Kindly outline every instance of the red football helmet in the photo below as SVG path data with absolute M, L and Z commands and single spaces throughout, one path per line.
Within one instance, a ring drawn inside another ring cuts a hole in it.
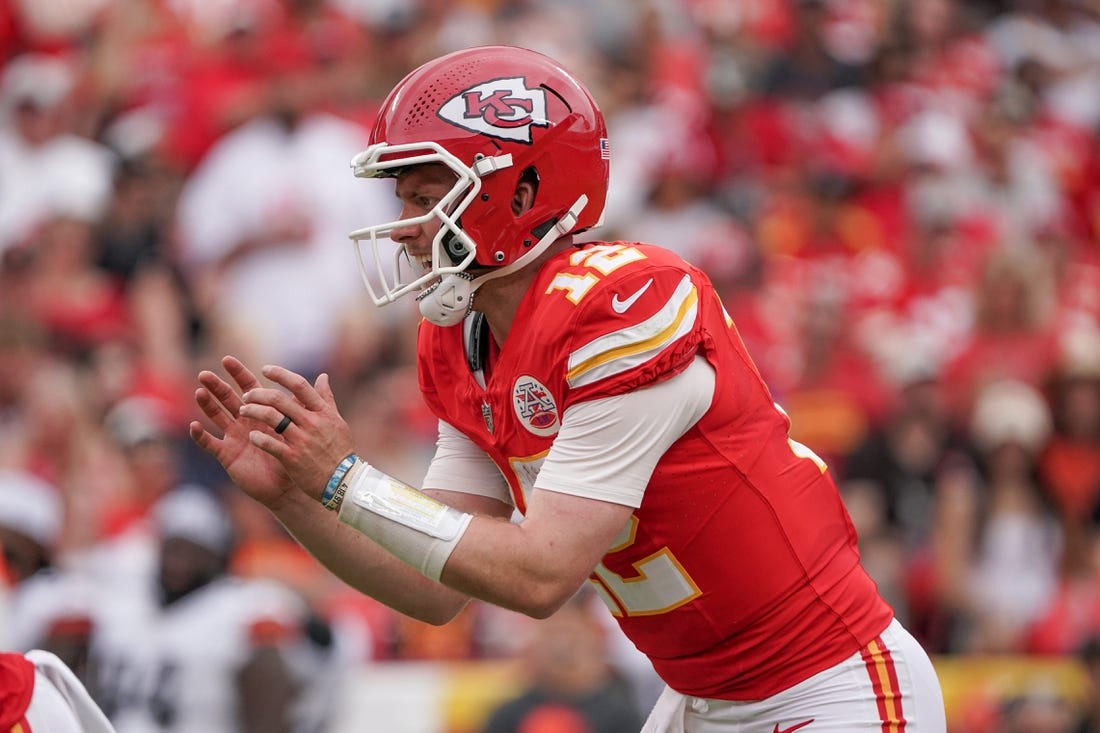
M 418 221 L 390 222 L 352 232 L 365 282 L 375 303 L 380 306 L 433 282 L 437 277 L 462 273 L 473 263 L 496 269 L 486 277 L 507 273 L 526 265 L 558 237 L 597 225 L 602 217 L 608 184 L 609 156 L 606 126 L 601 112 L 585 87 L 551 58 L 527 49 L 502 45 L 461 50 L 426 63 L 405 77 L 387 97 L 371 135 L 370 146 L 352 161 L 356 177 L 394 176 L 404 167 L 426 163 L 443 163 L 458 176 L 454 188 L 419 224 L 437 218 L 442 226 L 434 241 L 430 272 L 411 263 L 399 246 L 390 257 L 383 243 L 394 228 Z M 539 184 L 533 208 L 517 216 L 511 209 L 513 195 L 520 178 L 533 172 Z

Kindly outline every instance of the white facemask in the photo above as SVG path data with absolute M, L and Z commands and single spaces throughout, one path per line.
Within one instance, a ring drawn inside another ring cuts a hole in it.
M 559 237 L 571 231 L 579 214 L 587 204 L 587 196 L 582 195 L 573 206 L 536 244 L 531 250 L 510 264 L 492 270 L 474 279 L 466 272 L 444 274 L 437 285 L 428 288 L 417 297 L 421 313 L 429 322 L 441 326 L 452 326 L 461 322 L 472 308 L 474 294 L 481 285 L 489 280 L 505 276 L 522 268 L 531 262 Z

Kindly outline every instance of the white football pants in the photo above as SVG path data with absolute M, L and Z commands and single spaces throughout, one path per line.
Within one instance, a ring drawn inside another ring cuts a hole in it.
M 739 702 L 685 696 L 666 687 L 642 729 L 642 733 L 837 733 L 860 731 L 871 733 L 946 733 L 946 723 L 942 692 L 933 666 L 926 652 L 898 621 L 894 620 L 880 636 L 859 652 L 831 668 L 764 700 Z

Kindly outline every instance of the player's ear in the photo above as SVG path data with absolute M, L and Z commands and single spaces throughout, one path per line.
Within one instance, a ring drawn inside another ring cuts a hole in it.
M 533 167 L 527 169 L 522 173 L 518 182 L 513 196 L 512 207 L 513 213 L 518 216 L 533 207 L 537 193 L 538 185 L 538 174 Z

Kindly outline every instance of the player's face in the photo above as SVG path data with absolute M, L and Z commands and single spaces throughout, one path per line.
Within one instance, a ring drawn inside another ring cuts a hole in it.
M 402 205 L 401 217 L 402 221 L 424 216 L 446 196 L 455 185 L 456 175 L 443 164 L 432 163 L 412 167 L 400 174 L 396 180 L 395 192 Z M 439 220 L 433 218 L 427 222 L 395 227 L 389 236 L 392 240 L 402 245 L 411 258 L 429 258 L 426 265 L 430 266 L 433 238 L 440 228 Z
M 167 605 L 200 588 L 215 579 L 225 571 L 224 558 L 206 548 L 182 538 L 169 537 L 162 540 L 158 579 L 162 594 L 162 601 Z

